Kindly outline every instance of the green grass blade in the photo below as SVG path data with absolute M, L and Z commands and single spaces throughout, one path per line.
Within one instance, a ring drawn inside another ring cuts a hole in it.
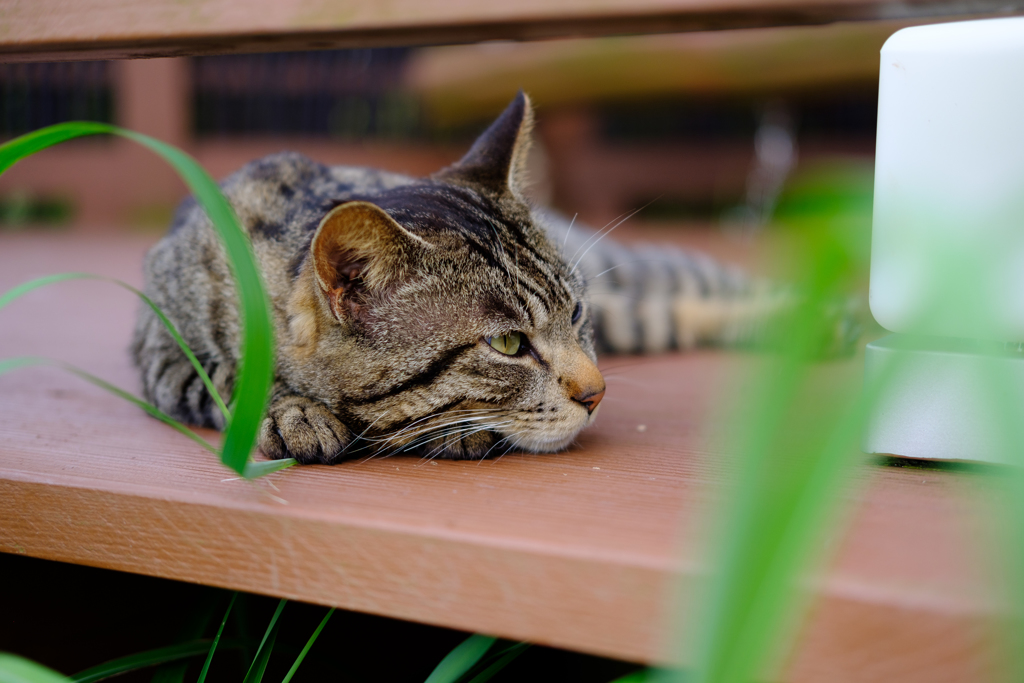
M 328 621 L 335 611 L 332 607 L 327 613 L 305 645 L 293 664 L 282 681 L 282 683 L 289 683 L 303 661 L 309 651 L 318 638 L 321 632 L 326 625 Z
M 212 661 L 233 606 L 238 596 L 237 592 L 233 593 L 216 634 L 208 649 L 208 653 L 200 674 L 196 683 L 204 683 Z
M 483 670 L 469 678 L 468 683 L 484 683 L 496 675 L 513 661 L 524 653 L 530 647 L 530 643 L 519 643 L 506 649 L 497 657 L 495 661 L 484 667 Z
M 269 304 L 248 238 L 242 230 L 232 208 L 214 181 L 196 161 L 179 149 L 150 137 L 106 124 L 83 122 L 70 122 L 47 127 L 0 145 L 0 174 L 24 157 L 63 141 L 82 136 L 100 134 L 114 134 L 130 139 L 150 149 L 174 167 L 205 211 L 222 241 L 237 283 L 242 330 L 241 357 L 243 361 L 237 371 L 234 413 L 231 423 L 225 434 L 221 460 L 229 467 L 244 476 L 245 466 L 254 447 L 269 395 L 274 369 L 274 343 Z
M 532 646 L 530 642 L 517 642 L 504 647 L 492 646 L 485 656 L 469 669 L 458 679 L 460 683 L 470 683 L 477 681 L 477 677 L 491 669 L 487 677 L 491 677 Z M 507 658 L 507 660 L 498 667 L 494 666 Z
M 270 658 L 280 625 L 279 618 L 287 602 L 287 599 L 281 599 L 273 615 L 258 649 L 255 657 L 244 679 L 244 683 L 260 683 Z
M 38 278 L 19 285 L 13 288 L 0 297 L 0 310 L 14 300 L 27 293 L 36 289 L 50 284 L 77 279 L 99 279 L 101 277 L 85 273 L 62 273 Z
M 246 464 L 243 474 L 246 479 L 253 479 L 270 474 L 295 465 L 298 462 L 292 458 L 284 458 L 284 459 L 265 461 L 251 461 Z
M 25 356 L 0 360 L 0 375 L 20 368 L 44 365 L 50 365 L 53 363 L 47 359 Z
M 232 208 L 214 181 L 197 162 L 180 150 L 149 137 L 125 131 L 124 135 L 160 154 L 179 172 L 219 232 L 234 273 L 238 288 L 242 328 L 241 359 L 235 387 L 235 415 L 223 438 L 222 459 L 227 466 L 244 475 L 245 466 L 254 447 L 269 397 L 274 371 L 274 332 L 270 315 L 270 306 L 248 237 L 242 230 Z
M 8 653 L 0 652 L 0 683 L 67 683 L 68 679 L 57 672 L 33 661 Z
M 112 278 L 86 273 L 64 273 L 39 278 L 22 284 L 10 290 L 0 298 L 0 309 L 17 298 L 31 291 L 50 284 L 78 279 L 86 279 L 110 282 L 138 296 L 156 314 L 182 350 L 203 382 L 214 401 L 225 417 L 226 424 L 230 424 L 231 414 L 207 373 L 174 325 L 147 295 L 125 282 Z
M 152 416 L 167 424 L 213 453 L 219 453 L 218 449 L 183 424 L 175 420 L 147 402 L 75 366 L 59 361 L 36 357 L 19 357 L 0 361 L 0 375 L 19 368 L 34 366 L 49 366 L 63 369 L 115 395 L 134 404 Z
M 454 683 L 480 661 L 495 643 L 497 638 L 474 634 L 450 651 L 437 666 L 424 683 Z
M 205 654 L 211 650 L 211 639 L 198 639 L 182 643 L 150 650 L 123 657 L 110 661 L 75 674 L 70 680 L 74 683 L 92 683 L 133 671 L 193 657 Z M 240 647 L 238 642 L 224 643 L 220 647 Z
M 726 521 L 719 533 L 718 562 L 707 589 L 700 591 L 708 597 L 690 630 L 699 637 L 692 671 L 665 676 L 695 683 L 747 683 L 771 672 L 796 629 L 806 596 L 797 590 L 796 579 L 814 557 L 826 525 L 837 520 L 841 491 L 851 467 L 861 456 L 855 439 L 863 412 L 857 401 L 859 387 L 840 386 L 832 379 L 822 382 L 820 365 L 812 374 L 808 360 L 822 337 L 823 321 L 817 312 L 840 293 L 844 278 L 849 277 L 849 256 L 823 230 L 806 238 L 800 280 L 806 302 L 787 321 L 788 343 L 780 357 L 766 360 L 764 370 L 745 394 L 746 405 L 732 420 L 737 441 L 737 477 L 717 518 Z
M 279 623 L 274 625 L 273 629 L 268 633 L 268 637 L 264 643 L 245 678 L 243 683 L 260 683 L 263 677 L 275 644 L 280 627 Z
M 47 127 L 18 137 L 0 146 L 0 175 L 18 161 L 39 151 L 64 141 L 88 135 L 114 133 L 114 127 L 107 124 L 91 122 L 71 122 Z

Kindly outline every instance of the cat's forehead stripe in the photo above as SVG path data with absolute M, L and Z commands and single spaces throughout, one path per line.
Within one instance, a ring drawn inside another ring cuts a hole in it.
M 491 201 L 468 189 L 427 185 L 419 188 L 413 193 L 417 200 L 413 206 L 419 210 L 409 211 L 410 206 L 404 207 L 407 218 L 413 218 L 434 230 L 447 228 L 460 234 L 467 245 L 491 267 L 508 275 L 516 286 L 526 286 L 548 310 L 555 305 L 555 297 L 565 304 L 572 305 L 573 295 L 568 284 L 551 262 L 551 257 L 541 254 L 534 243 L 540 234 L 532 235 L 520 225 L 516 217 L 508 217 Z
M 552 306 L 549 297 L 550 292 L 545 288 L 536 282 L 521 268 L 514 266 L 510 273 L 513 283 L 518 286 L 522 286 L 527 289 L 547 307 Z
M 549 306 L 553 306 L 553 300 L 549 297 L 559 295 L 564 295 L 560 297 L 564 304 L 566 297 L 567 289 L 552 270 L 547 262 L 539 257 L 534 251 L 528 249 L 523 252 L 531 261 L 535 272 L 543 276 L 543 279 L 547 280 L 547 287 L 540 284 L 537 285 L 538 289 L 543 293 L 542 297 Z

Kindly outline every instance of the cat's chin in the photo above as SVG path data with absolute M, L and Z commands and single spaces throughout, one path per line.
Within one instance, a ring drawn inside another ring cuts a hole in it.
M 539 433 L 535 434 L 521 433 L 516 437 L 516 448 L 522 451 L 537 453 L 554 453 L 564 450 L 572 445 L 581 431 L 592 424 L 596 418 L 600 405 L 587 417 L 584 423 L 566 433 L 555 435 Z
M 533 453 L 555 453 L 566 449 L 572 444 L 578 432 L 577 432 L 568 437 L 558 439 L 540 438 L 536 439 L 522 438 L 518 441 L 517 445 L 520 450 Z
M 519 450 L 535 453 L 554 453 L 564 450 L 573 444 L 577 436 L 587 425 L 585 424 L 565 435 L 553 436 L 542 434 L 533 435 L 521 434 L 516 438 L 516 445 Z

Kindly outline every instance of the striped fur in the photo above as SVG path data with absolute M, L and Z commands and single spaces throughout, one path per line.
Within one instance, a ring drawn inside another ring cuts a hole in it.
M 260 447 L 271 457 L 293 456 L 304 462 L 332 462 L 343 456 L 410 451 L 433 457 L 476 458 L 517 449 L 547 452 L 562 449 L 593 419 L 605 384 L 596 366 L 592 328 L 581 275 L 572 272 L 542 228 L 535 223 L 518 187 L 531 124 L 530 104 L 521 94 L 459 163 L 424 180 L 364 169 L 328 168 L 296 154 L 280 154 L 249 164 L 221 185 L 250 236 L 272 303 L 279 347 L 272 403 L 260 434 Z M 239 325 L 232 279 L 220 245 L 204 213 L 191 201 L 180 209 L 169 234 L 148 253 L 145 266 L 146 291 L 174 322 L 224 395 L 229 395 L 238 361 Z M 147 398 L 173 417 L 196 424 L 223 427 L 222 420 L 184 356 L 150 311 L 141 309 L 132 350 Z M 515 331 L 525 334 L 521 352 L 509 357 L 491 347 L 487 339 Z
M 529 206 L 520 192 L 532 118 L 529 102 L 521 93 L 459 163 L 423 180 L 370 169 L 322 166 L 298 154 L 277 154 L 249 164 L 221 184 L 251 240 L 272 303 L 278 351 L 273 397 L 260 434 L 260 447 L 269 457 L 294 457 L 305 463 L 330 463 L 344 457 L 411 451 L 428 457 L 479 458 L 516 449 L 550 453 L 566 447 L 595 417 L 605 384 L 595 364 L 597 344 L 609 350 L 654 352 L 706 343 L 735 343 L 756 337 L 762 322 L 787 305 L 785 298 L 698 255 L 630 250 L 577 226 L 571 232 L 562 217 Z M 238 363 L 239 323 L 234 284 L 222 247 L 205 214 L 190 199 L 179 210 L 169 232 L 146 256 L 145 292 L 165 311 L 203 364 L 222 396 L 230 396 Z M 146 398 L 168 414 L 187 423 L 223 428 L 223 420 L 191 365 L 150 309 L 141 308 L 132 347 Z M 523 333 L 523 348 L 512 357 L 495 350 L 487 340 L 511 332 Z
M 551 239 L 560 245 L 571 269 L 579 273 L 586 282 L 599 352 L 657 354 L 672 350 L 687 350 L 702 346 L 761 348 L 784 345 L 787 332 L 786 319 L 801 299 L 792 288 L 748 275 L 738 268 L 716 261 L 704 253 L 662 244 L 624 245 L 607 236 L 625 217 L 613 222 L 597 231 L 545 208 L 534 208 L 534 219 L 544 225 Z M 827 310 L 822 310 L 824 336 L 815 352 L 825 357 L 849 353 L 861 332 L 859 301 L 834 301 Z

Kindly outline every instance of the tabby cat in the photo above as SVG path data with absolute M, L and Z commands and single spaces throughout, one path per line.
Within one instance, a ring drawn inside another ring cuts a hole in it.
M 547 453 L 565 448 L 595 418 L 606 388 L 594 356 L 597 344 L 617 351 L 653 351 L 749 337 L 780 303 L 742 276 L 699 256 L 664 252 L 646 259 L 531 205 L 523 197 L 523 175 L 532 122 L 531 103 L 521 92 L 459 162 L 423 180 L 364 168 L 326 167 L 297 154 L 277 154 L 249 164 L 225 181 L 222 187 L 249 235 L 271 299 L 278 346 L 273 396 L 259 436 L 259 447 L 271 458 L 293 457 L 303 463 L 331 463 L 354 453 L 414 452 L 432 457 L 471 459 L 515 449 Z M 203 211 L 190 199 L 179 210 L 168 234 L 149 252 L 145 264 L 145 291 L 176 325 L 223 395 L 230 395 L 238 361 L 239 321 L 233 277 L 218 238 Z M 223 429 L 223 419 L 187 358 L 147 306 L 140 310 L 132 348 L 147 399 L 176 420 Z M 587 279 L 606 275 L 611 285 L 587 301 Z

